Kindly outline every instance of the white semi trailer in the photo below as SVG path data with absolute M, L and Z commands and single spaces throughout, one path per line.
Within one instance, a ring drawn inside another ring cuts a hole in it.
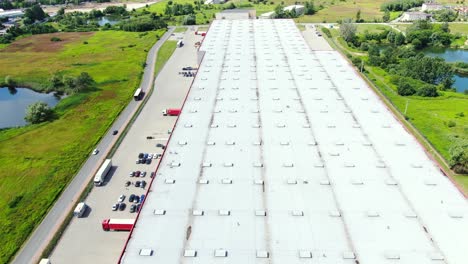
M 98 171 L 95 176 L 94 181 L 95 186 L 101 186 L 104 182 L 106 176 L 112 167 L 112 163 L 111 159 L 106 159 Z

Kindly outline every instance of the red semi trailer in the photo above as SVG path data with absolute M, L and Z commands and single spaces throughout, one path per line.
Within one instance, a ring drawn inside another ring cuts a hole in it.
M 130 231 L 135 223 L 135 219 L 104 219 L 102 222 L 102 227 L 104 231 L 111 231 L 109 230 L 118 231 Z
M 181 113 L 181 109 L 175 109 L 169 108 L 162 111 L 162 112 L 164 116 L 177 116 Z

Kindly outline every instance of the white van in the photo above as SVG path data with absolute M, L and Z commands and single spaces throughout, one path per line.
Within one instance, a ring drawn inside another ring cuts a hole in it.
M 182 47 L 184 44 L 182 40 L 179 40 L 177 43 L 177 47 Z
M 41 264 L 51 264 L 50 260 L 48 259 L 42 258 L 44 259 L 40 259 L 42 260 L 38 263 Z
M 83 202 L 82 202 L 78 204 L 75 209 L 73 213 L 74 215 L 75 216 L 79 218 L 82 217 L 87 208 L 87 205 Z

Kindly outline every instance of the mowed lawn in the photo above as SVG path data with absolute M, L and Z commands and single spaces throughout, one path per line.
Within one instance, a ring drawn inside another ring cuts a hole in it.
M 142 71 L 142 64 L 146 58 L 147 52 L 156 41 L 156 33 L 161 36 L 162 32 L 151 32 L 145 34 L 111 31 L 92 33 L 62 33 L 30 36 L 0 49 L 0 79 L 9 76 L 21 83 L 37 88 L 42 88 L 53 73 L 57 72 L 75 76 L 82 72 L 88 72 L 97 82 L 97 91 L 66 97 L 56 107 L 60 119 L 48 123 L 0 131 L 0 222 L 2 242 L 0 246 L 0 263 L 7 263 L 39 222 L 60 193 L 72 178 L 88 155 L 115 118 L 131 98 L 134 90 L 139 84 Z M 52 35 L 61 38 L 62 42 L 50 42 Z

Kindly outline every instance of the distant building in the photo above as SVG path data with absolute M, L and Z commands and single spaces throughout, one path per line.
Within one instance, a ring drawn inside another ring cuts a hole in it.
M 434 2 L 427 2 L 422 4 L 421 11 L 435 11 L 444 9 L 444 6 L 438 3 Z
M 225 19 L 226 20 L 248 19 L 255 19 L 256 17 L 256 10 L 254 9 L 227 9 L 223 11 L 216 14 L 216 19 L 221 20 Z
M 210 4 L 222 4 L 226 2 L 228 0 L 207 0 L 203 3 L 207 5 Z
M 402 16 L 400 20 L 401 21 L 408 21 L 425 20 L 430 19 L 432 16 L 433 15 L 422 12 L 405 12 Z
M 286 7 L 282 10 L 287 11 L 293 11 L 291 10 L 295 9 L 296 14 L 300 15 L 304 13 L 304 6 L 302 5 L 291 5 Z
M 19 10 L 12 10 L 4 11 L 0 12 L 0 18 L 5 18 L 5 17 L 9 18 L 22 17 L 24 15 L 23 11 Z

